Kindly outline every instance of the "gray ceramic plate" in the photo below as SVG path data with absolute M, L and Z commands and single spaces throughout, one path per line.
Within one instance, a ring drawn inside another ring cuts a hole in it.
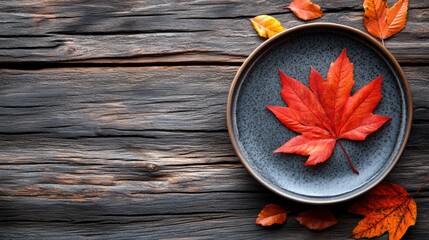
M 232 143 L 239 158 L 251 174 L 262 184 L 278 194 L 291 199 L 308 203 L 332 203 L 348 200 L 372 188 L 389 173 L 397 162 L 405 146 L 410 130 L 412 115 L 412 106 L 409 86 L 400 67 L 392 55 L 372 37 L 356 29 L 342 25 L 323 23 L 315 23 L 292 28 L 266 41 L 253 52 L 244 63 L 233 80 L 228 99 L 227 110 L 227 124 Z M 337 144 L 333 154 L 326 162 L 310 167 L 304 166 L 305 156 L 279 153 L 274 155 L 273 151 L 297 134 L 289 130 L 278 121 L 273 114 L 266 109 L 266 105 L 286 106 L 280 95 L 281 88 L 277 68 L 308 86 L 308 76 L 311 65 L 325 77 L 330 64 L 338 57 L 344 47 L 346 48 L 350 60 L 354 65 L 354 75 L 355 83 L 353 93 L 379 75 L 384 75 L 382 90 L 383 98 L 374 113 L 393 117 L 382 128 L 368 136 L 366 141 L 342 141 L 360 174 L 355 174 L 350 168 L 343 152 Z

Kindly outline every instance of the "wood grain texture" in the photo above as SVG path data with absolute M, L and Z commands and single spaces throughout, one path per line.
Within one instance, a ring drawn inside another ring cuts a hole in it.
M 264 230 L 254 224 L 258 212 L 266 203 L 275 202 L 288 206 L 294 204 L 277 197 L 256 183 L 238 161 L 231 147 L 225 125 L 225 103 L 230 81 L 238 68 L 222 66 L 197 66 L 193 67 L 163 67 L 48 69 L 35 71 L 3 70 L 0 94 L 0 173 L 0 238 L 11 239 L 41 238 L 54 239 L 81 238 L 143 238 L 147 239 L 178 238 L 210 239 L 214 236 L 234 239 L 281 238 L 285 233 L 294 238 L 343 239 L 348 234 L 360 218 L 346 213 L 346 204 L 332 206 L 340 218 L 340 224 L 322 233 L 308 232 L 290 218 L 286 226 L 271 230 Z M 412 135 L 402 159 L 387 180 L 403 185 L 408 191 L 415 191 L 427 174 L 429 163 L 428 143 L 425 139 L 427 134 L 427 118 L 429 106 L 426 96 L 428 92 L 429 67 L 404 67 L 414 94 L 412 99 L 416 109 Z M 426 231 L 429 221 L 426 215 L 429 209 L 429 191 L 423 190 L 416 198 L 419 209 L 418 224 L 408 232 L 409 239 L 419 239 Z
M 255 5 L 240 1 L 146 1 L 142 3 L 138 1 L 109 1 L 103 4 L 91 3 L 81 0 L 45 1 L 30 1 L 8 1 L 0 6 L 0 64 L 21 62 L 23 67 L 29 62 L 106 63 L 126 64 L 133 63 L 143 63 L 152 65 L 156 63 L 166 63 L 170 64 L 211 62 L 216 63 L 240 63 L 264 40 L 257 36 L 247 18 L 262 14 L 271 14 L 280 20 L 286 29 L 304 23 L 293 15 L 290 10 L 281 8 L 287 3 L 283 1 L 259 1 Z M 411 1 L 406 29 L 386 41 L 386 46 L 402 64 L 429 64 L 429 47 L 428 2 L 423 0 Z M 311 22 L 329 22 L 345 24 L 365 31 L 362 18 L 363 12 L 361 3 L 353 1 L 320 1 L 326 16 Z M 7 65 L 12 67 L 17 65 Z
M 283 227 L 265 229 L 253 223 L 264 204 L 276 203 L 299 210 L 309 207 L 285 200 L 268 191 L 253 179 L 238 160 L 229 141 L 225 120 L 226 100 L 231 81 L 243 61 L 263 40 L 256 36 L 247 18 L 260 14 L 274 14 L 287 28 L 305 23 L 294 17 L 290 10 L 281 8 L 288 2 L 275 0 L 261 0 L 252 4 L 239 0 L 199 0 L 187 1 L 153 0 L 107 1 L 99 2 L 83 0 L 11 0 L 0 3 L 0 239 L 286 239 L 346 239 L 361 218 L 347 213 L 347 203 L 329 206 L 339 218 L 339 224 L 323 232 L 315 232 L 302 228 L 291 216 Z M 400 184 L 410 192 L 415 191 L 427 176 L 429 169 L 429 99 L 428 1 L 411 1 L 407 27 L 385 43 L 402 65 L 413 92 L 414 118 L 411 135 L 403 156 L 386 181 Z M 342 23 L 363 30 L 362 3 L 343 0 L 330 1 L 312 0 L 321 6 L 326 15 L 318 21 Z M 417 224 L 409 229 L 404 239 L 427 239 L 429 224 L 429 192 L 426 187 L 415 197 L 418 208 Z M 388 239 L 386 234 L 378 239 Z

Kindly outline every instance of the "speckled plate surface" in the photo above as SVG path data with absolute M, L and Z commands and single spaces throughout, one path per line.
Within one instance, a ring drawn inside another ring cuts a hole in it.
M 227 109 L 227 124 L 232 143 L 239 158 L 251 174 L 262 184 L 282 196 L 301 202 L 322 204 L 344 201 L 363 193 L 376 185 L 389 173 L 397 162 L 405 146 L 410 130 L 412 115 L 412 107 L 410 90 L 402 70 L 392 55 L 372 37 L 356 29 L 342 25 L 325 23 L 315 23 L 292 28 L 266 41 L 251 54 L 239 70 L 232 84 L 228 98 Z M 382 90 L 383 98 L 374 113 L 393 117 L 382 128 L 368 136 L 366 141 L 342 141 L 360 174 L 356 174 L 350 169 L 345 156 L 338 144 L 332 156 L 324 163 L 308 167 L 303 165 L 307 157 L 293 154 L 273 153 L 278 147 L 297 134 L 286 128 L 266 109 L 266 105 L 286 106 L 280 95 L 281 87 L 277 69 L 281 69 L 286 74 L 299 80 L 308 86 L 308 77 L 311 65 L 325 77 L 330 64 L 338 57 L 344 47 L 346 48 L 350 60 L 354 65 L 354 75 L 355 83 L 352 94 L 379 75 L 384 75 Z

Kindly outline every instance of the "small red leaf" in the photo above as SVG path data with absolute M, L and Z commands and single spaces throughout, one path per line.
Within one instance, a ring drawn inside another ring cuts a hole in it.
M 324 15 L 319 5 L 313 3 L 309 0 L 293 0 L 287 8 L 290 8 L 294 14 L 294 15 L 302 20 L 312 20 L 320 17 Z
M 281 207 L 275 204 L 268 204 L 263 208 L 259 214 L 257 219 L 256 220 L 256 224 L 259 224 L 263 226 L 270 226 L 274 224 L 282 224 L 286 221 L 287 215 L 286 210 Z
M 300 224 L 312 230 L 323 230 L 329 227 L 334 225 L 338 222 L 334 215 L 326 208 L 324 207 L 318 207 L 311 209 L 301 213 L 296 217 L 295 218 Z

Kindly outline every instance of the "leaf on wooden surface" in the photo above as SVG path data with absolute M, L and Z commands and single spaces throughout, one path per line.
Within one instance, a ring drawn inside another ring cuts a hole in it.
M 364 195 L 364 199 L 354 203 L 349 208 L 349 212 L 364 215 L 364 219 L 360 221 L 352 233 L 352 237 L 356 238 L 369 238 L 379 236 L 387 232 L 389 233 L 389 240 L 397 240 L 402 238 L 409 226 L 413 226 L 415 224 L 417 215 L 417 208 L 416 203 L 404 188 L 396 184 L 382 183 Z
M 363 6 L 364 10 L 364 22 L 365 26 L 369 33 L 378 38 L 383 40 L 401 31 L 405 27 L 408 8 L 408 0 L 399 0 L 390 8 L 388 8 L 388 4 L 386 0 L 364 0 Z
M 319 5 L 313 3 L 309 0 L 293 0 L 289 5 L 285 7 L 291 9 L 295 16 L 302 20 L 313 20 L 323 16 L 323 13 Z
M 316 207 L 301 213 L 297 216 L 295 218 L 300 224 L 312 230 L 319 230 L 317 231 L 323 230 L 334 225 L 338 223 L 338 222 L 335 216 L 325 207 Z
M 266 38 L 270 38 L 279 33 L 283 31 L 284 31 L 284 29 L 280 22 L 275 18 L 268 15 L 260 15 L 253 18 L 249 19 L 258 35 L 261 37 Z
M 263 208 L 259 214 L 257 219 L 256 220 L 256 224 L 258 224 L 264 226 L 270 226 L 274 224 L 282 224 L 286 221 L 287 215 L 286 210 L 281 207 L 275 204 L 268 204 Z
M 380 128 L 380 127 L 391 118 L 371 113 L 382 99 L 381 90 L 382 76 L 378 77 L 363 87 L 352 96 L 350 96 L 354 81 L 353 72 L 354 66 L 350 62 L 345 48 L 335 62 L 331 63 L 327 76 L 326 82 L 318 71 L 312 68 L 309 75 L 310 89 L 299 81 L 285 74 L 279 70 L 282 88 L 281 95 L 288 107 L 274 106 L 266 106 L 280 122 L 290 129 L 301 134 L 291 139 L 273 152 L 278 153 L 291 153 L 309 156 L 304 165 L 315 165 L 326 161 L 333 153 L 337 141 L 344 152 L 353 171 L 357 173 L 340 139 L 357 140 L 365 140 L 366 136 Z

